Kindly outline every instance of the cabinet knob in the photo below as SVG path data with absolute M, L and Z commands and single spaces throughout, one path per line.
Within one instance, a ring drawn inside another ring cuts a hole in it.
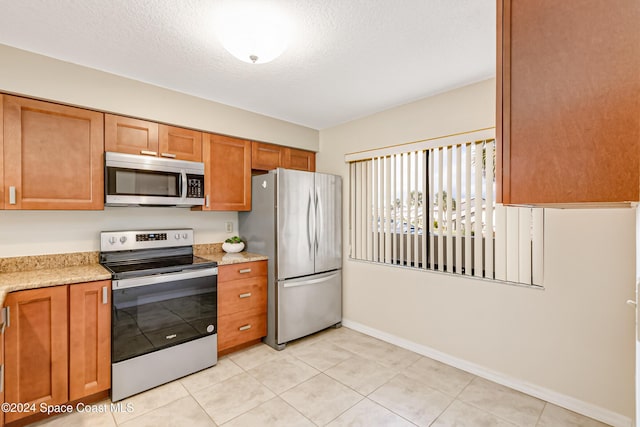
M 10 186 L 9 189 L 9 204 L 14 205 L 16 204 L 16 187 L 14 186 Z

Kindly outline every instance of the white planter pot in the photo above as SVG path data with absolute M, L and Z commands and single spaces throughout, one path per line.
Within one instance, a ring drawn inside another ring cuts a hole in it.
M 243 242 L 237 243 L 229 243 L 225 242 L 224 244 L 223 242 L 222 248 L 225 252 L 230 253 L 235 253 L 240 252 L 244 249 L 245 245 Z

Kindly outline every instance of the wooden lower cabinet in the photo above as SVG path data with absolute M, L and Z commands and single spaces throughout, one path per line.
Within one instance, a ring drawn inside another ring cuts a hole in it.
M 110 280 L 51 287 L 8 293 L 5 303 L 9 310 L 8 320 L 5 332 L 5 403 L 24 404 L 35 410 L 5 412 L 5 422 L 9 423 L 33 415 L 41 415 L 40 405 L 59 405 L 105 391 L 110 387 Z M 105 287 L 108 300 L 104 303 Z
M 73 401 L 106 390 L 110 389 L 111 320 L 111 284 L 109 280 L 69 286 L 69 400 Z
M 218 278 L 218 354 L 223 355 L 256 342 L 267 334 L 267 261 L 252 262 L 220 266 Z
M 9 321 L 5 331 L 5 402 L 12 404 L 27 404 L 33 409 L 21 412 L 9 411 L 4 414 L 6 423 L 39 413 L 39 404 L 54 405 L 68 402 L 68 346 L 67 285 L 8 293 L 5 304 L 9 309 Z

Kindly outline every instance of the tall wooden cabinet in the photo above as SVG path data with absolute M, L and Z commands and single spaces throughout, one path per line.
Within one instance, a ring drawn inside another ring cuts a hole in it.
M 206 201 L 203 210 L 242 211 L 251 210 L 251 141 L 214 134 L 205 134 L 203 145 L 203 159 L 205 164 L 206 192 Z
M 110 280 L 42 288 L 8 293 L 4 306 L 9 308 L 9 319 L 5 332 L 5 401 L 9 403 L 35 404 L 35 412 L 6 412 L 5 421 L 10 422 L 39 413 L 39 404 L 56 405 L 84 398 L 110 389 Z
M 98 210 L 103 209 L 104 199 L 103 168 L 103 113 L 13 96 L 3 95 L 3 133 L 4 209 L 57 209 Z
M 504 204 L 589 203 L 639 201 L 640 159 L 640 32 L 640 3 L 636 0 L 619 0 L 613 6 L 609 0 L 583 0 L 577 8 L 574 2 L 550 0 L 530 1 L 498 0 L 497 133 L 499 146 L 498 197 Z

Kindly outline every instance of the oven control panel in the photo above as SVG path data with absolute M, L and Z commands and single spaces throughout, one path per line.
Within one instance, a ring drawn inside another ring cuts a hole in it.
M 136 237 L 136 241 L 140 242 L 147 241 L 158 241 L 167 240 L 167 233 L 145 233 L 143 234 L 137 234 Z
M 194 234 L 192 229 L 165 229 L 161 230 L 116 231 L 100 232 L 101 246 L 101 252 L 107 252 L 129 250 L 193 246 L 194 242 Z

